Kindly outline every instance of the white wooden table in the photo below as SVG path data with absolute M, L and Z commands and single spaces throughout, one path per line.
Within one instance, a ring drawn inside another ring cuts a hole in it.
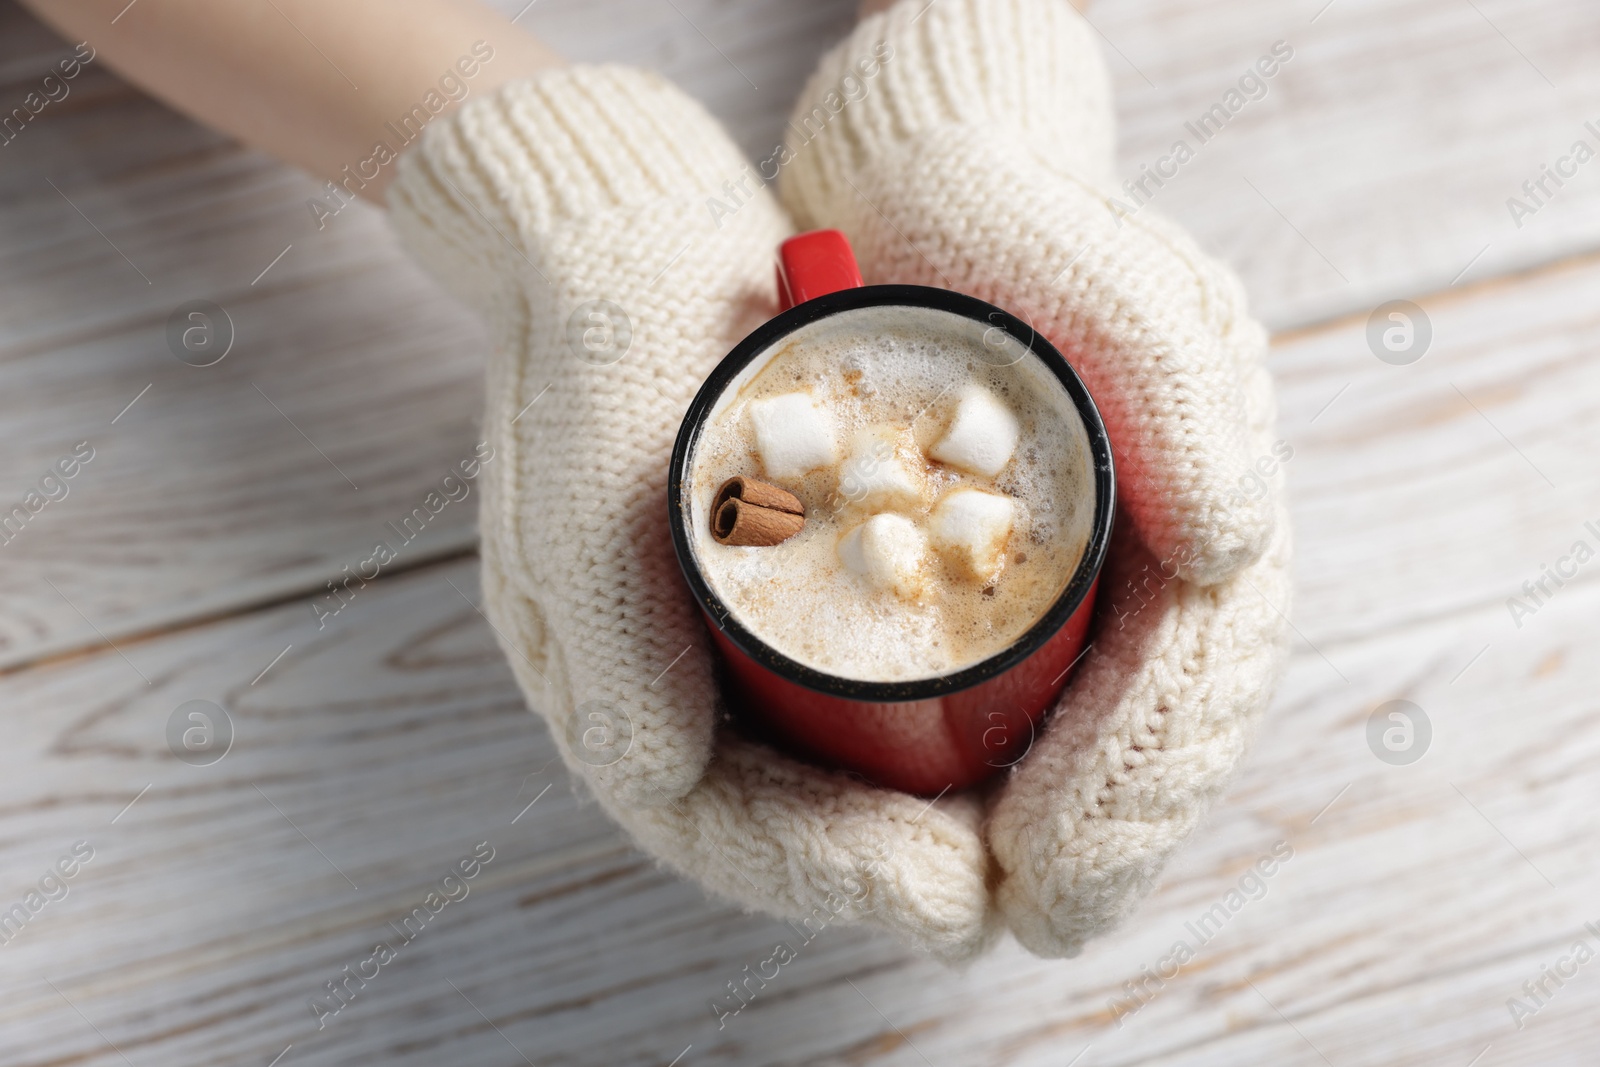
M 74 875 L 0 945 L 0 1062 L 20 1064 L 958 1064 L 1589 1065 L 1600 1057 L 1600 961 L 1577 966 L 1573 945 L 1599 953 L 1600 730 L 1592 667 L 1600 639 L 1600 562 L 1591 562 L 1518 621 L 1506 604 L 1581 539 L 1600 548 L 1600 480 L 1591 439 L 1600 416 L 1600 162 L 1591 162 L 1517 227 L 1505 203 L 1600 120 L 1599 12 L 1590 0 L 1102 0 L 1092 13 L 1118 84 L 1123 174 L 1154 160 L 1276 40 L 1289 41 L 1295 58 L 1155 201 L 1243 272 L 1257 310 L 1272 326 L 1297 536 L 1296 653 L 1246 771 L 1137 918 L 1072 961 L 1037 961 L 1009 945 L 957 975 L 855 930 L 828 930 L 722 1031 L 707 1004 L 786 932 L 653 868 L 567 781 L 542 725 L 526 711 L 478 610 L 471 506 L 451 506 L 385 575 L 320 632 L 307 603 L 473 445 L 484 343 L 477 329 L 401 257 L 378 212 L 354 207 L 318 233 L 303 203 L 317 184 L 173 115 L 93 65 L 0 152 L 0 500 L 7 511 L 81 440 L 95 455 L 0 552 L 0 909 L 11 909 L 80 844 Z M 521 20 L 573 56 L 653 64 L 709 103 L 752 153 L 769 144 L 815 53 L 848 25 L 850 3 L 541 0 Z M 484 840 L 495 852 L 478 877 L 321 1029 L 307 1005 Z M 1280 840 L 1294 855 L 1181 970 L 1120 1021 L 1114 1004 Z M 0 111 L 9 112 L 68 48 L 9 4 L 0 7 Z M 234 346 L 214 367 L 185 366 L 167 350 L 168 315 L 195 299 L 226 308 Z M 234 741 L 220 762 L 191 767 L 170 754 L 168 720 L 189 700 L 226 707 Z M 1368 348 L 1369 313 L 1395 297 L 1421 305 L 1433 334 L 1421 361 L 1390 366 Z M 1391 766 L 1368 748 L 1368 716 L 1396 698 L 1423 708 L 1433 735 L 1421 761 Z

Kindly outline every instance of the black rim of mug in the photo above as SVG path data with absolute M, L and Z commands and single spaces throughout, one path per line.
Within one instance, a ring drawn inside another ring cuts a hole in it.
M 668 503 L 672 539 L 680 568 L 697 602 L 722 633 L 746 655 L 770 671 L 817 693 L 869 703 L 909 702 L 934 699 L 965 690 L 1005 673 L 1037 651 L 1073 617 L 1100 573 L 1109 546 L 1115 514 L 1115 475 L 1109 438 L 1099 411 L 1076 371 L 1048 340 L 1018 317 L 977 298 L 946 290 L 914 285 L 874 285 L 835 291 L 798 305 L 766 321 L 737 344 L 701 386 L 690 405 L 677 436 L 669 468 Z M 694 447 L 719 396 L 750 362 L 799 328 L 841 312 L 890 305 L 946 311 L 1002 330 L 1028 348 L 1054 375 L 1071 398 L 1088 437 L 1095 482 L 1095 511 L 1088 545 L 1064 591 L 1034 625 L 1002 651 L 956 672 L 908 681 L 866 681 L 829 674 L 783 655 L 739 622 L 706 581 L 693 554 L 685 479 Z

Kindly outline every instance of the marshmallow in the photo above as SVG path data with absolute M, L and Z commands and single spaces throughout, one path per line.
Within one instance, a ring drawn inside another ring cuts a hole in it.
M 963 393 L 948 431 L 930 451 L 933 458 L 975 474 L 993 477 L 1003 469 L 1009 460 L 1020 436 L 1019 421 L 1005 404 L 988 391 L 976 386 L 969 386 Z
M 775 479 L 797 479 L 814 469 L 834 463 L 837 459 L 833 418 L 831 412 L 817 404 L 809 393 L 798 392 L 750 401 L 749 409 L 756 436 L 757 451 L 767 475 Z
M 893 513 L 883 513 L 874 516 L 841 537 L 838 544 L 839 557 L 848 570 L 864 577 L 875 587 L 892 589 L 903 598 L 914 599 L 923 588 L 923 566 L 927 545 L 925 536 L 912 520 Z
M 910 432 L 889 426 L 877 426 L 858 431 L 852 439 L 849 456 L 840 473 L 839 493 L 844 500 L 876 511 L 896 508 L 911 509 L 922 505 L 927 494 L 925 463 Z
M 943 554 L 969 577 L 986 584 L 999 574 L 1003 561 L 1002 553 L 1013 526 L 1015 506 L 1010 497 L 974 488 L 956 488 L 942 497 L 929 516 L 933 542 Z

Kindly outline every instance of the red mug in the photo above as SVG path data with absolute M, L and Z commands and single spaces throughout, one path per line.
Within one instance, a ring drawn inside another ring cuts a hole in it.
M 864 285 L 847 239 L 837 230 L 823 230 L 792 237 L 780 248 L 779 285 L 785 308 L 738 343 L 697 392 L 677 436 L 669 472 L 669 521 L 678 561 L 722 657 L 732 712 L 752 731 L 817 762 L 855 772 L 880 785 L 927 796 L 974 784 L 1019 760 L 1031 744 L 1036 725 L 1059 696 L 1084 649 L 1093 610 L 1097 581 L 1110 539 L 1115 509 L 1115 480 L 1110 442 L 1099 412 L 1078 375 L 1049 341 L 1006 311 L 972 297 L 942 289 L 907 285 Z M 879 306 L 927 308 L 963 316 L 1009 334 L 1041 360 L 1071 398 L 1088 438 L 1096 502 L 1088 544 L 1063 592 L 1033 626 L 999 653 L 952 673 L 909 681 L 863 681 L 826 673 L 786 657 L 741 624 L 708 583 L 695 558 L 687 481 L 697 441 L 723 391 L 750 363 L 800 327 L 841 312 Z

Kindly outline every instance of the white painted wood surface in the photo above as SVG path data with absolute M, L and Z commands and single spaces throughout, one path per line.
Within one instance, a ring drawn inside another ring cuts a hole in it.
M 379 211 L 352 205 L 319 233 L 304 203 L 318 183 L 235 146 L 143 98 L 92 64 L 0 154 L 0 437 L 6 444 L 0 503 L 7 512 L 77 441 L 90 441 L 96 457 L 71 483 L 67 497 L 49 505 L 0 551 L 0 666 L 313 590 L 366 555 L 385 522 L 407 514 L 458 459 L 471 453 L 481 396 L 483 342 L 474 321 L 435 289 L 400 253 Z M 8 95 L 21 99 L 66 48 L 8 4 L 0 8 L 0 63 Z M 188 366 L 168 350 L 167 319 L 192 299 L 221 305 L 236 329 L 231 351 L 212 367 Z M 472 547 L 472 508 L 455 507 L 441 514 L 398 566 Z
M 400 258 L 376 213 L 345 214 L 319 235 L 303 212 L 311 182 L 196 129 L 94 69 L 0 157 L 0 501 L 17 498 L 76 440 L 93 440 L 97 457 L 0 557 L 0 700 L 11 729 L 0 759 L 0 910 L 19 900 L 77 840 L 90 841 L 95 858 L 0 951 L 0 1060 L 30 1064 L 606 1063 L 689 1064 L 1457 1064 L 1591 1064 L 1600 1029 L 1600 963 L 1585 966 L 1519 1031 L 1505 1005 L 1599 921 L 1593 663 L 1600 593 L 1587 568 L 1518 629 L 1504 602 L 1600 518 L 1587 438 L 1600 392 L 1599 258 L 1554 262 L 1594 247 L 1596 179 L 1587 172 L 1519 232 L 1502 204 L 1594 109 L 1594 10 L 1576 2 L 1424 1 L 1310 3 L 1101 0 L 1093 19 L 1113 44 L 1129 175 L 1276 38 L 1294 41 L 1295 61 L 1155 202 L 1237 263 L 1279 336 L 1274 354 L 1297 531 L 1297 653 L 1240 781 L 1137 919 L 1070 962 L 1041 962 L 1008 947 L 955 975 L 854 930 L 826 930 L 721 1032 L 707 1003 L 786 932 L 655 870 L 570 785 L 475 611 L 476 573 L 470 549 L 470 507 L 444 512 L 411 557 L 320 632 L 305 602 L 474 441 L 481 337 Z M 576 56 L 654 63 L 708 101 L 752 151 L 769 138 L 817 48 L 848 23 L 848 5 L 541 1 L 522 20 Z M 306 1001 L 422 900 L 446 868 L 487 839 L 497 852 L 480 877 L 321 1031 Z M 1296 854 L 1187 967 L 1119 1028 L 1109 1004 L 1281 839 Z M 194 297 L 225 305 L 240 328 L 235 350 L 214 368 L 185 367 L 165 349 L 167 313 Z M 1429 354 L 1405 368 L 1380 364 L 1365 342 L 1367 310 L 1390 295 L 1416 299 L 1434 327 Z M 226 705 L 237 737 L 221 763 L 191 768 L 167 752 L 167 719 L 190 699 Z M 1400 697 L 1426 709 L 1435 737 L 1421 763 L 1391 768 L 1367 750 L 1366 719 L 1377 704 Z M 60 46 L 8 5 L 0 8 L 0 92 L 23 92 Z

